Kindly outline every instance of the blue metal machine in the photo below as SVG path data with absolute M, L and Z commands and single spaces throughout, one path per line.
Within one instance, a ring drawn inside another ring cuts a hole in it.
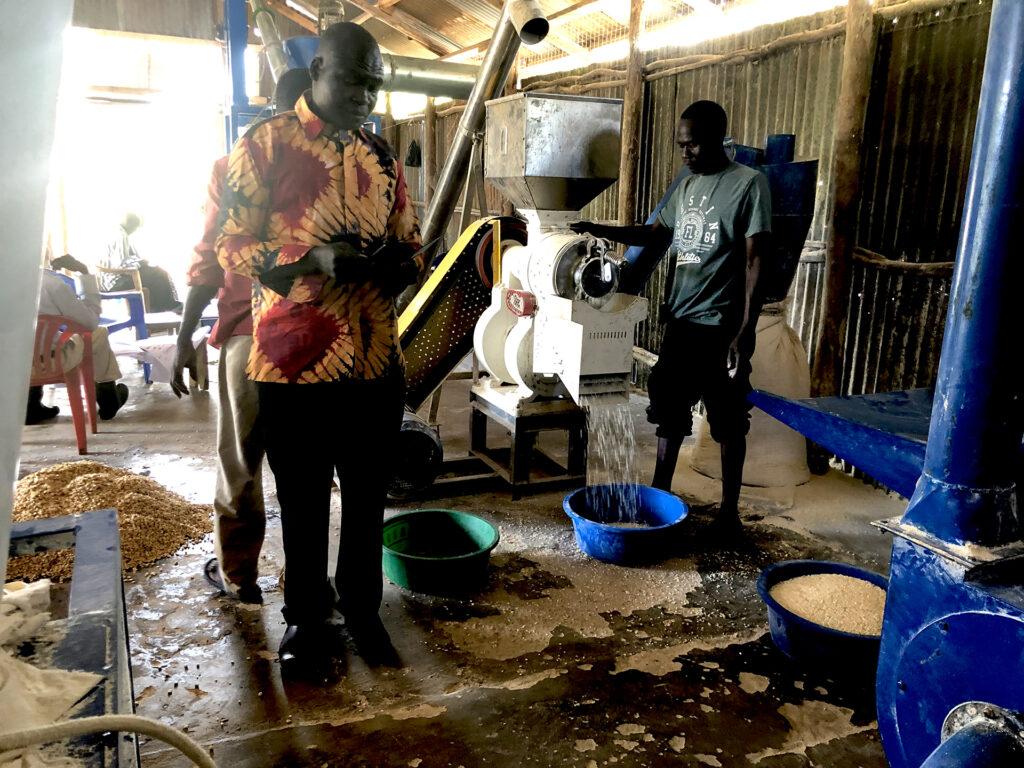
M 261 110 L 257 107 L 250 106 L 246 88 L 244 55 L 248 42 L 249 29 L 246 0 L 223 0 L 224 28 L 227 50 L 228 71 L 231 88 L 231 100 L 229 113 L 225 117 L 226 151 L 229 151 L 246 126 L 261 116 Z
M 994 0 L 963 222 L 938 376 L 934 390 L 794 402 L 757 392 L 750 398 L 760 407 L 911 499 L 904 516 L 878 524 L 895 535 L 876 687 L 879 730 L 892 768 L 932 768 L 1024 765 L 1024 730 L 1019 713 L 1024 709 L 1024 532 L 1016 491 L 1024 414 L 1021 381 L 1016 371 L 1020 322 L 1013 304 L 1024 276 L 1013 230 L 1024 210 L 1024 101 L 1024 4 L 1016 0 Z

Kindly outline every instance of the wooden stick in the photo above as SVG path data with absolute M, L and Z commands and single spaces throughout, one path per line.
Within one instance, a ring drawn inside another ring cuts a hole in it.
M 364 0 L 345 0 L 349 3 L 365 13 L 367 13 L 420 44 L 438 56 L 443 56 L 451 53 L 458 46 L 454 45 L 447 46 L 437 42 L 436 38 L 445 39 L 441 33 L 427 26 L 424 22 L 397 8 L 384 11 Z M 432 36 L 421 33 L 417 28 L 429 30 Z
M 285 0 L 265 0 L 265 4 L 273 11 L 312 32 L 318 34 L 317 22 L 286 5 Z
M 766 56 L 779 50 L 838 36 L 847 28 L 847 23 L 838 23 L 813 30 L 806 31 L 782 37 L 758 48 L 743 49 L 724 54 L 695 55 L 673 60 L 664 60 L 660 62 L 653 62 L 646 67 L 648 81 L 654 80 L 709 66 L 749 60 Z M 676 62 L 684 62 L 676 66 L 666 67 Z
M 597 79 L 607 76 L 621 79 L 627 75 L 627 70 L 611 69 L 595 69 L 583 74 L 567 76 L 550 80 L 534 80 L 525 90 L 534 90 L 545 87 L 558 87 L 568 85 L 572 85 Z
M 886 269 L 918 274 L 927 276 L 952 274 L 955 262 L 909 262 L 892 259 L 858 246 L 853 249 L 853 259 L 858 262 L 866 264 L 879 269 Z
M 424 138 L 422 150 L 422 157 L 424 177 L 424 197 L 426 205 L 429 205 L 433 198 L 437 179 L 437 155 L 436 151 L 437 133 L 437 116 L 435 102 L 433 97 L 428 97 L 424 117 Z
M 888 19 L 935 10 L 940 10 L 944 8 L 971 2 L 977 4 L 976 0 L 908 0 L 904 2 L 880 8 L 875 11 L 876 15 L 883 19 Z
M 825 265 L 825 286 L 822 303 L 823 309 L 822 329 L 817 344 L 811 382 L 811 394 L 815 397 L 840 395 L 845 337 L 852 275 L 852 254 L 855 236 L 863 130 L 875 51 L 874 22 L 870 0 L 850 0 L 847 9 L 847 28 L 835 124 L 833 172 L 834 196 L 832 223 Z
M 450 116 L 448 115 L 460 114 L 465 111 L 466 105 L 463 103 L 446 108 L 446 109 L 437 111 L 436 117 L 440 118 Z
M 633 225 L 636 216 L 637 194 L 636 179 L 639 162 L 644 84 L 643 69 L 644 57 L 637 44 L 642 24 L 643 0 L 630 0 L 629 38 L 629 54 L 626 72 L 622 119 L 620 164 L 618 191 L 618 219 L 621 226 Z

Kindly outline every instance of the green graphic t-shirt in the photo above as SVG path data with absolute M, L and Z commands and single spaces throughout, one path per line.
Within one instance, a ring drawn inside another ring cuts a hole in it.
M 746 275 L 745 238 L 771 231 L 771 212 L 769 186 L 766 177 L 759 172 L 731 161 L 726 168 L 718 173 L 705 175 L 693 174 L 684 179 L 659 215 L 662 224 L 675 230 L 669 257 L 674 261 L 674 273 L 668 306 L 674 318 L 710 325 L 738 326 L 742 320 Z

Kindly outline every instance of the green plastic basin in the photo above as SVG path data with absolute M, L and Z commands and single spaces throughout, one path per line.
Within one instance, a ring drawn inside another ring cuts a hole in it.
M 385 521 L 383 532 L 383 570 L 388 579 L 399 586 L 413 591 L 437 595 L 459 595 L 482 589 L 485 584 L 490 553 L 499 541 L 499 530 L 486 520 L 468 513 L 441 509 L 427 509 L 402 513 Z

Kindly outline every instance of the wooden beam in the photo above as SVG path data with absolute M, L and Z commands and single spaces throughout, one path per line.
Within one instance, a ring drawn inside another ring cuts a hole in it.
M 636 181 L 641 141 L 641 128 L 644 81 L 644 56 L 637 44 L 642 24 L 643 0 L 630 0 L 629 48 L 622 120 L 620 168 L 618 187 L 618 217 L 620 226 L 630 226 L 635 223 L 637 202 L 637 186 Z
M 459 46 L 439 32 L 429 27 L 420 20 L 397 8 L 384 11 L 364 0 L 345 0 L 351 5 L 366 13 L 420 44 L 438 56 L 449 54 Z
M 586 15 L 594 11 L 589 7 L 597 5 L 601 0 L 584 0 L 552 14 L 547 17 L 551 30 L 562 24 L 567 23 L 578 15 Z M 440 57 L 444 60 L 449 60 L 473 52 L 481 51 L 489 44 L 491 37 L 468 46 L 463 47 Z M 553 32 L 549 31 L 547 40 L 549 41 Z M 589 52 L 584 47 L 582 50 L 587 51 L 587 59 L 589 62 Z M 569 39 L 562 37 L 563 41 Z
M 724 15 L 723 9 L 709 0 L 683 0 L 684 3 L 692 8 L 694 12 L 701 13 L 708 13 L 720 16 Z
M 835 119 L 833 165 L 834 201 L 828 247 L 826 251 L 822 328 L 817 344 L 811 380 L 811 395 L 815 397 L 840 395 L 855 240 L 863 132 L 875 52 L 875 36 L 871 0 L 849 0 L 846 12 L 846 35 L 838 101 Z
M 601 0 L 583 0 L 583 1 L 575 3 L 559 11 L 550 14 L 547 18 L 550 24 L 554 26 L 556 22 L 563 24 L 580 15 L 587 15 L 597 10 L 590 7 L 600 4 Z
M 434 97 L 428 97 L 424 117 L 424 128 L 422 152 L 424 183 L 424 199 L 425 207 L 429 207 L 434 195 L 437 178 L 437 118 Z
M 397 5 L 401 0 L 379 0 L 376 4 L 378 8 L 382 9 L 386 9 L 393 6 Z
M 312 32 L 318 34 L 317 22 L 301 13 L 286 5 L 285 0 L 265 0 L 265 5 L 273 11 Z
M 473 1 L 465 0 L 446 0 L 449 4 L 493 29 L 496 28 L 502 17 L 502 10 L 480 0 Z M 590 51 L 565 35 L 551 28 L 544 41 L 565 52 L 578 57 L 588 64 L 591 58 Z
M 382 122 L 382 133 L 384 138 L 391 147 L 397 152 L 395 136 L 395 124 L 391 100 L 391 91 L 385 91 L 385 111 Z

